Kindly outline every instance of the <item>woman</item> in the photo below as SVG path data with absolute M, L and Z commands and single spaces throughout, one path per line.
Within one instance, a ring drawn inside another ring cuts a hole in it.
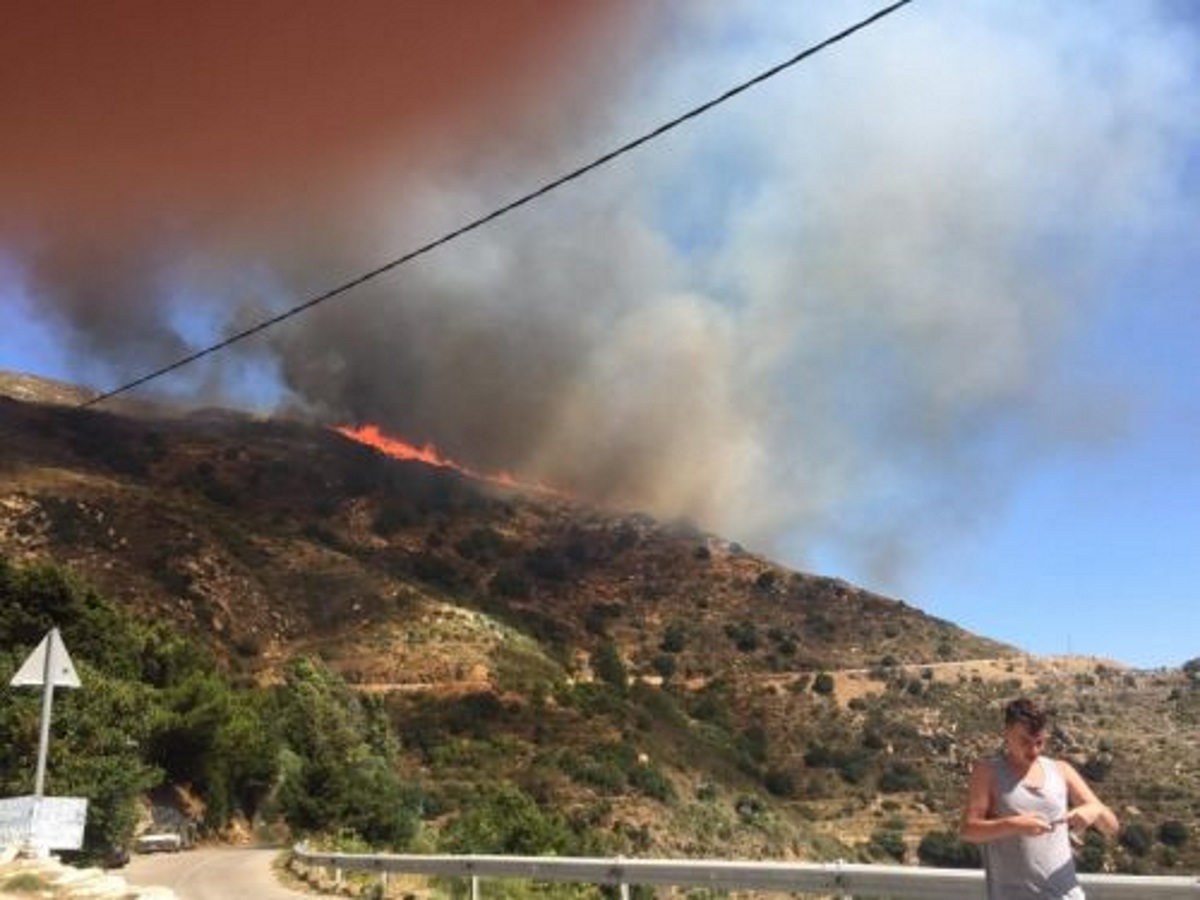
M 972 770 L 961 828 L 962 838 L 983 846 L 989 900 L 1083 900 L 1084 894 L 1077 881 L 1069 834 L 1071 830 L 1094 826 L 1113 836 L 1120 826 L 1115 815 L 1096 795 L 1070 764 L 1043 755 L 1048 735 L 1048 713 L 1024 697 L 1006 705 L 1003 749 L 997 756 L 979 761 Z

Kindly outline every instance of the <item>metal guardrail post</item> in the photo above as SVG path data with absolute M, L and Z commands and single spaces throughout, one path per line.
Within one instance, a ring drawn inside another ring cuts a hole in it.
M 473 874 L 470 878 L 470 894 L 471 900 L 479 900 L 479 876 Z

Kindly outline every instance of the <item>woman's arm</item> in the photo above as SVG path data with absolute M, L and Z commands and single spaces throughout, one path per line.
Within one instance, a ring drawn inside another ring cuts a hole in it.
M 1102 802 L 1078 772 L 1067 762 L 1060 760 L 1057 763 L 1067 785 L 1069 803 L 1068 822 L 1071 828 L 1084 828 L 1092 826 L 1111 836 L 1119 831 L 1119 822 L 1114 812 Z

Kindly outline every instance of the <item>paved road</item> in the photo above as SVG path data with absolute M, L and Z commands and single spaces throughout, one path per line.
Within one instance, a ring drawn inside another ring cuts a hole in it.
M 281 851 L 272 849 L 234 848 L 198 848 L 189 851 L 143 855 L 136 855 L 120 873 L 129 884 L 137 886 L 155 885 L 170 888 L 179 900 L 269 900 L 312 900 L 316 895 L 286 888 L 277 879 L 271 867 Z

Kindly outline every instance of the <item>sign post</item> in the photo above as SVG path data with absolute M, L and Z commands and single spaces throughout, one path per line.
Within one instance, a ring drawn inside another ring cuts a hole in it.
M 50 630 L 9 682 L 11 686 L 41 686 L 43 691 L 41 708 L 40 729 L 34 793 L 32 797 L 18 798 L 0 802 L 0 820 L 10 819 L 9 828 L 24 832 L 27 839 L 38 848 L 78 849 L 81 845 L 83 824 L 86 816 L 86 800 L 79 798 L 44 798 L 44 790 L 54 687 L 79 688 L 81 684 L 57 627 Z
M 41 685 L 43 689 L 39 742 L 34 795 L 39 798 L 43 795 L 46 765 L 48 752 L 53 691 L 55 687 L 80 688 L 80 681 L 57 628 L 53 627 L 9 682 L 13 686 Z

